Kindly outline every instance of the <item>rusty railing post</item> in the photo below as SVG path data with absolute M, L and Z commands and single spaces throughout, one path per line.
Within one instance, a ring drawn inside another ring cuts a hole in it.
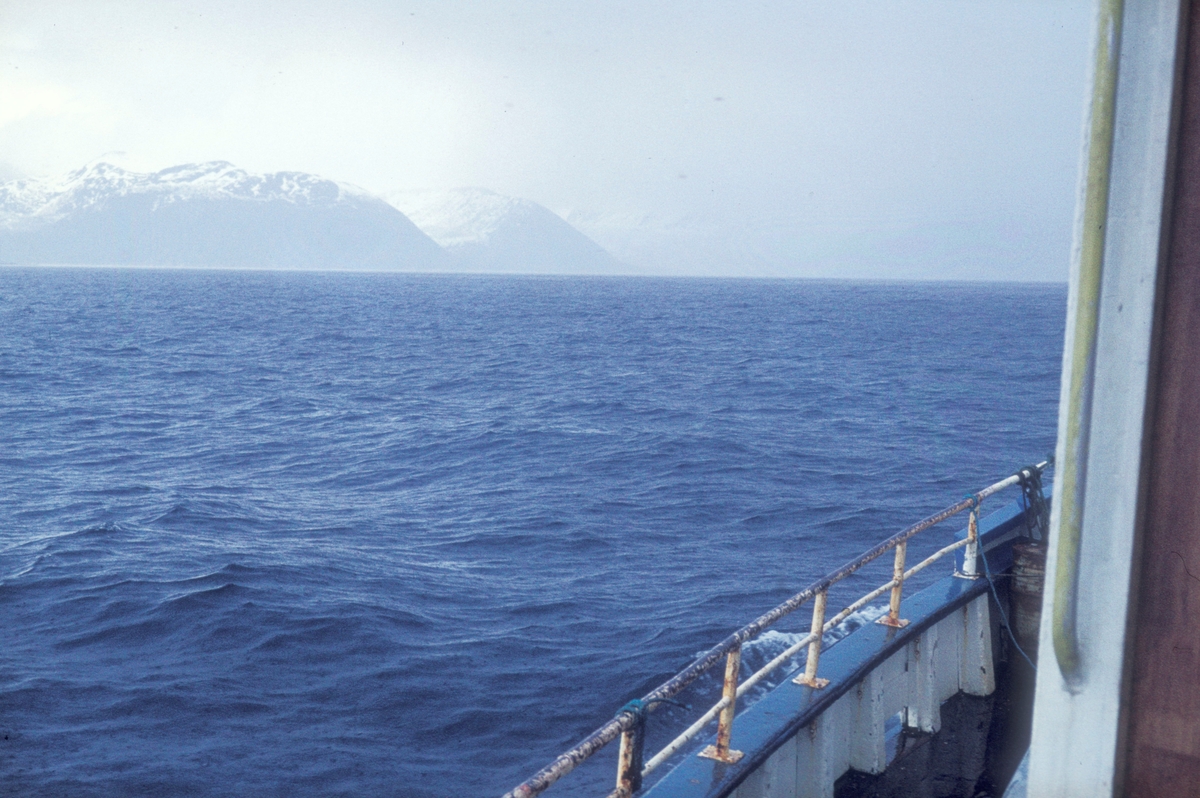
M 829 684 L 829 680 L 816 677 L 818 668 L 824 628 L 828 587 L 815 594 L 812 619 L 811 634 L 815 639 L 809 642 L 805 673 L 793 680 L 794 684 L 805 685 L 815 689 L 823 688 Z
M 979 505 L 977 501 L 969 514 L 967 544 L 964 551 L 963 569 L 961 573 L 956 573 L 955 576 L 966 579 L 978 579 L 978 559 L 979 555 L 978 534 L 978 513 Z
M 887 615 L 877 620 L 877 623 L 897 628 L 905 627 L 909 622 L 899 617 L 904 578 L 907 541 L 902 541 L 896 545 L 893 574 L 893 585 L 890 596 L 889 610 Z
M 618 764 L 616 784 L 616 795 L 620 798 L 629 798 L 642 787 L 642 782 L 645 718 L 644 712 L 634 712 L 635 726 L 622 732 L 619 744 Z
M 730 749 L 732 726 L 735 714 L 735 707 L 741 660 L 741 648 L 740 644 L 728 653 L 722 698 L 726 703 L 719 716 L 716 744 L 708 746 L 700 752 L 700 756 L 731 764 L 739 761 L 744 756 L 743 752 Z

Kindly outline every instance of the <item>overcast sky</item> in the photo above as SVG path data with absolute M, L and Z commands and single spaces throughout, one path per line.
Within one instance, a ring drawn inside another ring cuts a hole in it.
M 615 234 L 626 224 L 634 248 L 660 232 L 660 247 L 703 245 L 711 260 L 696 269 L 705 273 L 1066 279 L 1093 4 L 1068 0 L 919 2 L 507 2 L 475 3 L 344 0 L 337 2 L 0 2 L 0 178 L 62 173 L 102 156 L 141 171 L 201 160 L 227 160 L 252 171 L 300 170 L 375 190 L 480 186 L 533 200 Z

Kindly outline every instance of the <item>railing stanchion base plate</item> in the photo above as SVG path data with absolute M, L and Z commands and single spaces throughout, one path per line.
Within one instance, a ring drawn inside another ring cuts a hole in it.
M 709 745 L 699 752 L 698 756 L 730 764 L 735 764 L 743 758 L 744 752 L 731 749 L 727 751 L 726 756 L 720 756 L 715 745 Z
M 909 624 L 909 620 L 905 619 L 892 620 L 889 616 L 883 616 L 875 621 L 876 624 L 897 628 L 903 628 Z

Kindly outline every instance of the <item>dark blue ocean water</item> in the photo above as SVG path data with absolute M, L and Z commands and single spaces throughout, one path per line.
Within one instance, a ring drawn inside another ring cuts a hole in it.
M 487 796 L 505 791 L 726 633 L 880 539 L 1053 448 L 1065 294 L 1062 286 L 870 284 L 773 281 L 549 278 L 65 269 L 0 271 L 0 796 Z M 613 775 L 603 763 L 555 792 L 607 787 Z M 945 537 L 912 544 L 917 554 L 945 543 Z M 654 717 L 662 729 L 677 721 L 671 709 Z

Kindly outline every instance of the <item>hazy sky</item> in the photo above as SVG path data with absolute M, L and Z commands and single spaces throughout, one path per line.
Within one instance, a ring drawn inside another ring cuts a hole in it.
M 199 160 L 227 160 L 252 171 L 301 170 L 376 190 L 474 185 L 535 200 L 555 210 L 583 212 L 597 230 L 631 227 L 632 248 L 660 234 L 661 246 L 726 246 L 709 272 L 1066 279 L 1093 4 L 1068 0 L 916 2 L 480 2 L 147 2 L 0 2 L 0 178 L 62 173 L 115 150 L 126 154 L 109 159 L 143 171 Z

